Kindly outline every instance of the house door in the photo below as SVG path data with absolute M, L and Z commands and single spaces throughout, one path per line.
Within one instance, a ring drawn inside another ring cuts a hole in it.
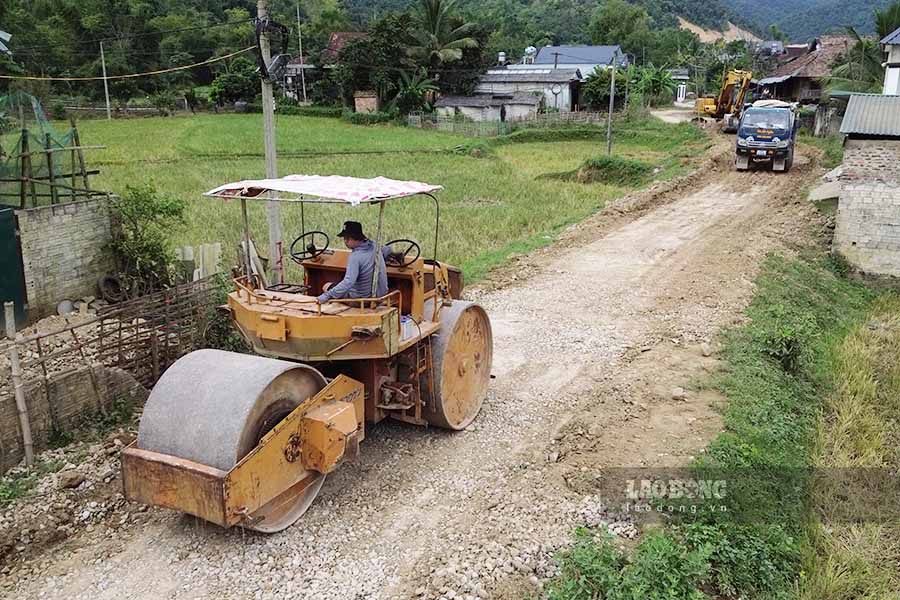
M 0 209 L 0 305 L 13 300 L 15 304 L 17 323 L 21 326 L 25 319 L 25 285 L 20 248 L 16 228 L 15 212 L 11 209 Z M 0 323 L 3 327 L 0 331 L 0 337 L 3 337 L 5 329 L 3 307 L 0 306 Z

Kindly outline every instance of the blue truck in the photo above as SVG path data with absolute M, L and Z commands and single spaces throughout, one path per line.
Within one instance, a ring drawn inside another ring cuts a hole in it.
M 796 136 L 800 125 L 792 104 L 770 100 L 764 100 L 755 103 L 744 111 L 739 123 L 736 137 L 735 166 L 738 171 L 747 171 L 755 164 L 765 165 L 775 171 L 788 172 L 793 164 Z

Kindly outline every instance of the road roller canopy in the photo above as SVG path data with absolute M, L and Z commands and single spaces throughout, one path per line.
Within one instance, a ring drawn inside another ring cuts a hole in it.
M 203 194 L 210 197 L 256 199 L 271 201 L 314 203 L 325 203 L 358 205 L 364 203 L 379 203 L 386 200 L 401 198 L 422 194 L 429 195 L 434 192 L 442 190 L 442 186 L 413 181 L 403 181 L 382 177 L 378 177 L 369 179 L 334 175 L 326 176 L 296 174 L 274 179 L 246 180 L 222 185 Z M 278 195 L 274 198 L 267 197 L 268 191 Z

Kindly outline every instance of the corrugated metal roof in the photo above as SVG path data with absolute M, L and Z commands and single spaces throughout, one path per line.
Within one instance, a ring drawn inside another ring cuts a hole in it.
M 444 96 L 437 100 L 435 106 L 439 108 L 446 107 L 463 107 L 482 108 L 516 104 L 535 106 L 539 105 L 542 100 L 533 94 L 523 93 L 514 93 L 507 95 L 502 95 L 498 94 L 492 95 L 457 96 Z
M 896 45 L 900 45 L 900 28 L 899 28 L 893 32 L 883 39 L 880 43 L 886 45 L 891 44 Z
M 559 63 L 596 65 L 597 64 L 610 64 L 615 55 L 621 65 L 626 64 L 627 58 L 619 45 L 592 46 L 584 45 L 579 46 L 567 45 L 565 46 L 547 46 L 540 48 L 534 62 L 538 64 L 547 64 L 552 65 L 555 61 Z
M 578 69 L 554 69 L 532 70 L 498 70 L 489 71 L 479 79 L 479 83 L 531 83 L 535 82 L 546 83 L 565 83 L 580 79 L 580 73 Z
M 840 130 L 842 134 L 893 137 L 900 137 L 900 96 L 890 95 L 860 94 L 853 94 L 850 99 Z

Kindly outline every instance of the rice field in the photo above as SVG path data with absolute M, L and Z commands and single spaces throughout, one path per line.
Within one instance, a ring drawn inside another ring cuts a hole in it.
M 463 268 L 469 281 L 476 280 L 511 254 L 546 244 L 563 228 L 593 213 L 630 188 L 599 183 L 586 184 L 540 177 L 577 169 L 584 160 L 605 153 L 605 129 L 597 128 L 596 140 L 552 141 L 552 132 L 535 142 L 492 145 L 486 157 L 478 158 L 453 150 L 468 140 L 451 134 L 388 125 L 356 126 L 334 119 L 282 115 L 277 121 L 278 174 L 332 174 L 417 180 L 442 185 L 438 257 Z M 160 192 L 180 196 L 190 202 L 184 226 L 171 233 L 174 245 L 222 242 L 227 246 L 225 256 L 233 261 L 241 230 L 239 203 L 202 198 L 201 193 L 225 182 L 264 177 L 262 115 L 203 115 L 106 121 L 93 119 L 79 124 L 83 144 L 106 145 L 106 149 L 89 151 L 88 164 L 103 171 L 92 180 L 95 187 L 122 194 L 130 184 L 152 181 Z M 700 132 L 691 126 L 666 124 L 650 118 L 645 122 L 622 124 L 617 128 L 616 154 L 644 161 L 658 169 L 656 177 L 669 177 L 681 172 L 706 141 Z M 387 238 L 409 238 L 418 240 L 429 257 L 434 249 L 434 206 L 427 197 L 389 203 L 384 214 Z M 342 220 L 358 220 L 371 232 L 377 220 L 376 208 L 308 205 L 305 212 L 306 228 L 336 233 Z M 268 247 L 264 204 L 251 202 L 251 227 L 259 248 Z M 300 205 L 282 205 L 286 245 L 301 233 Z

